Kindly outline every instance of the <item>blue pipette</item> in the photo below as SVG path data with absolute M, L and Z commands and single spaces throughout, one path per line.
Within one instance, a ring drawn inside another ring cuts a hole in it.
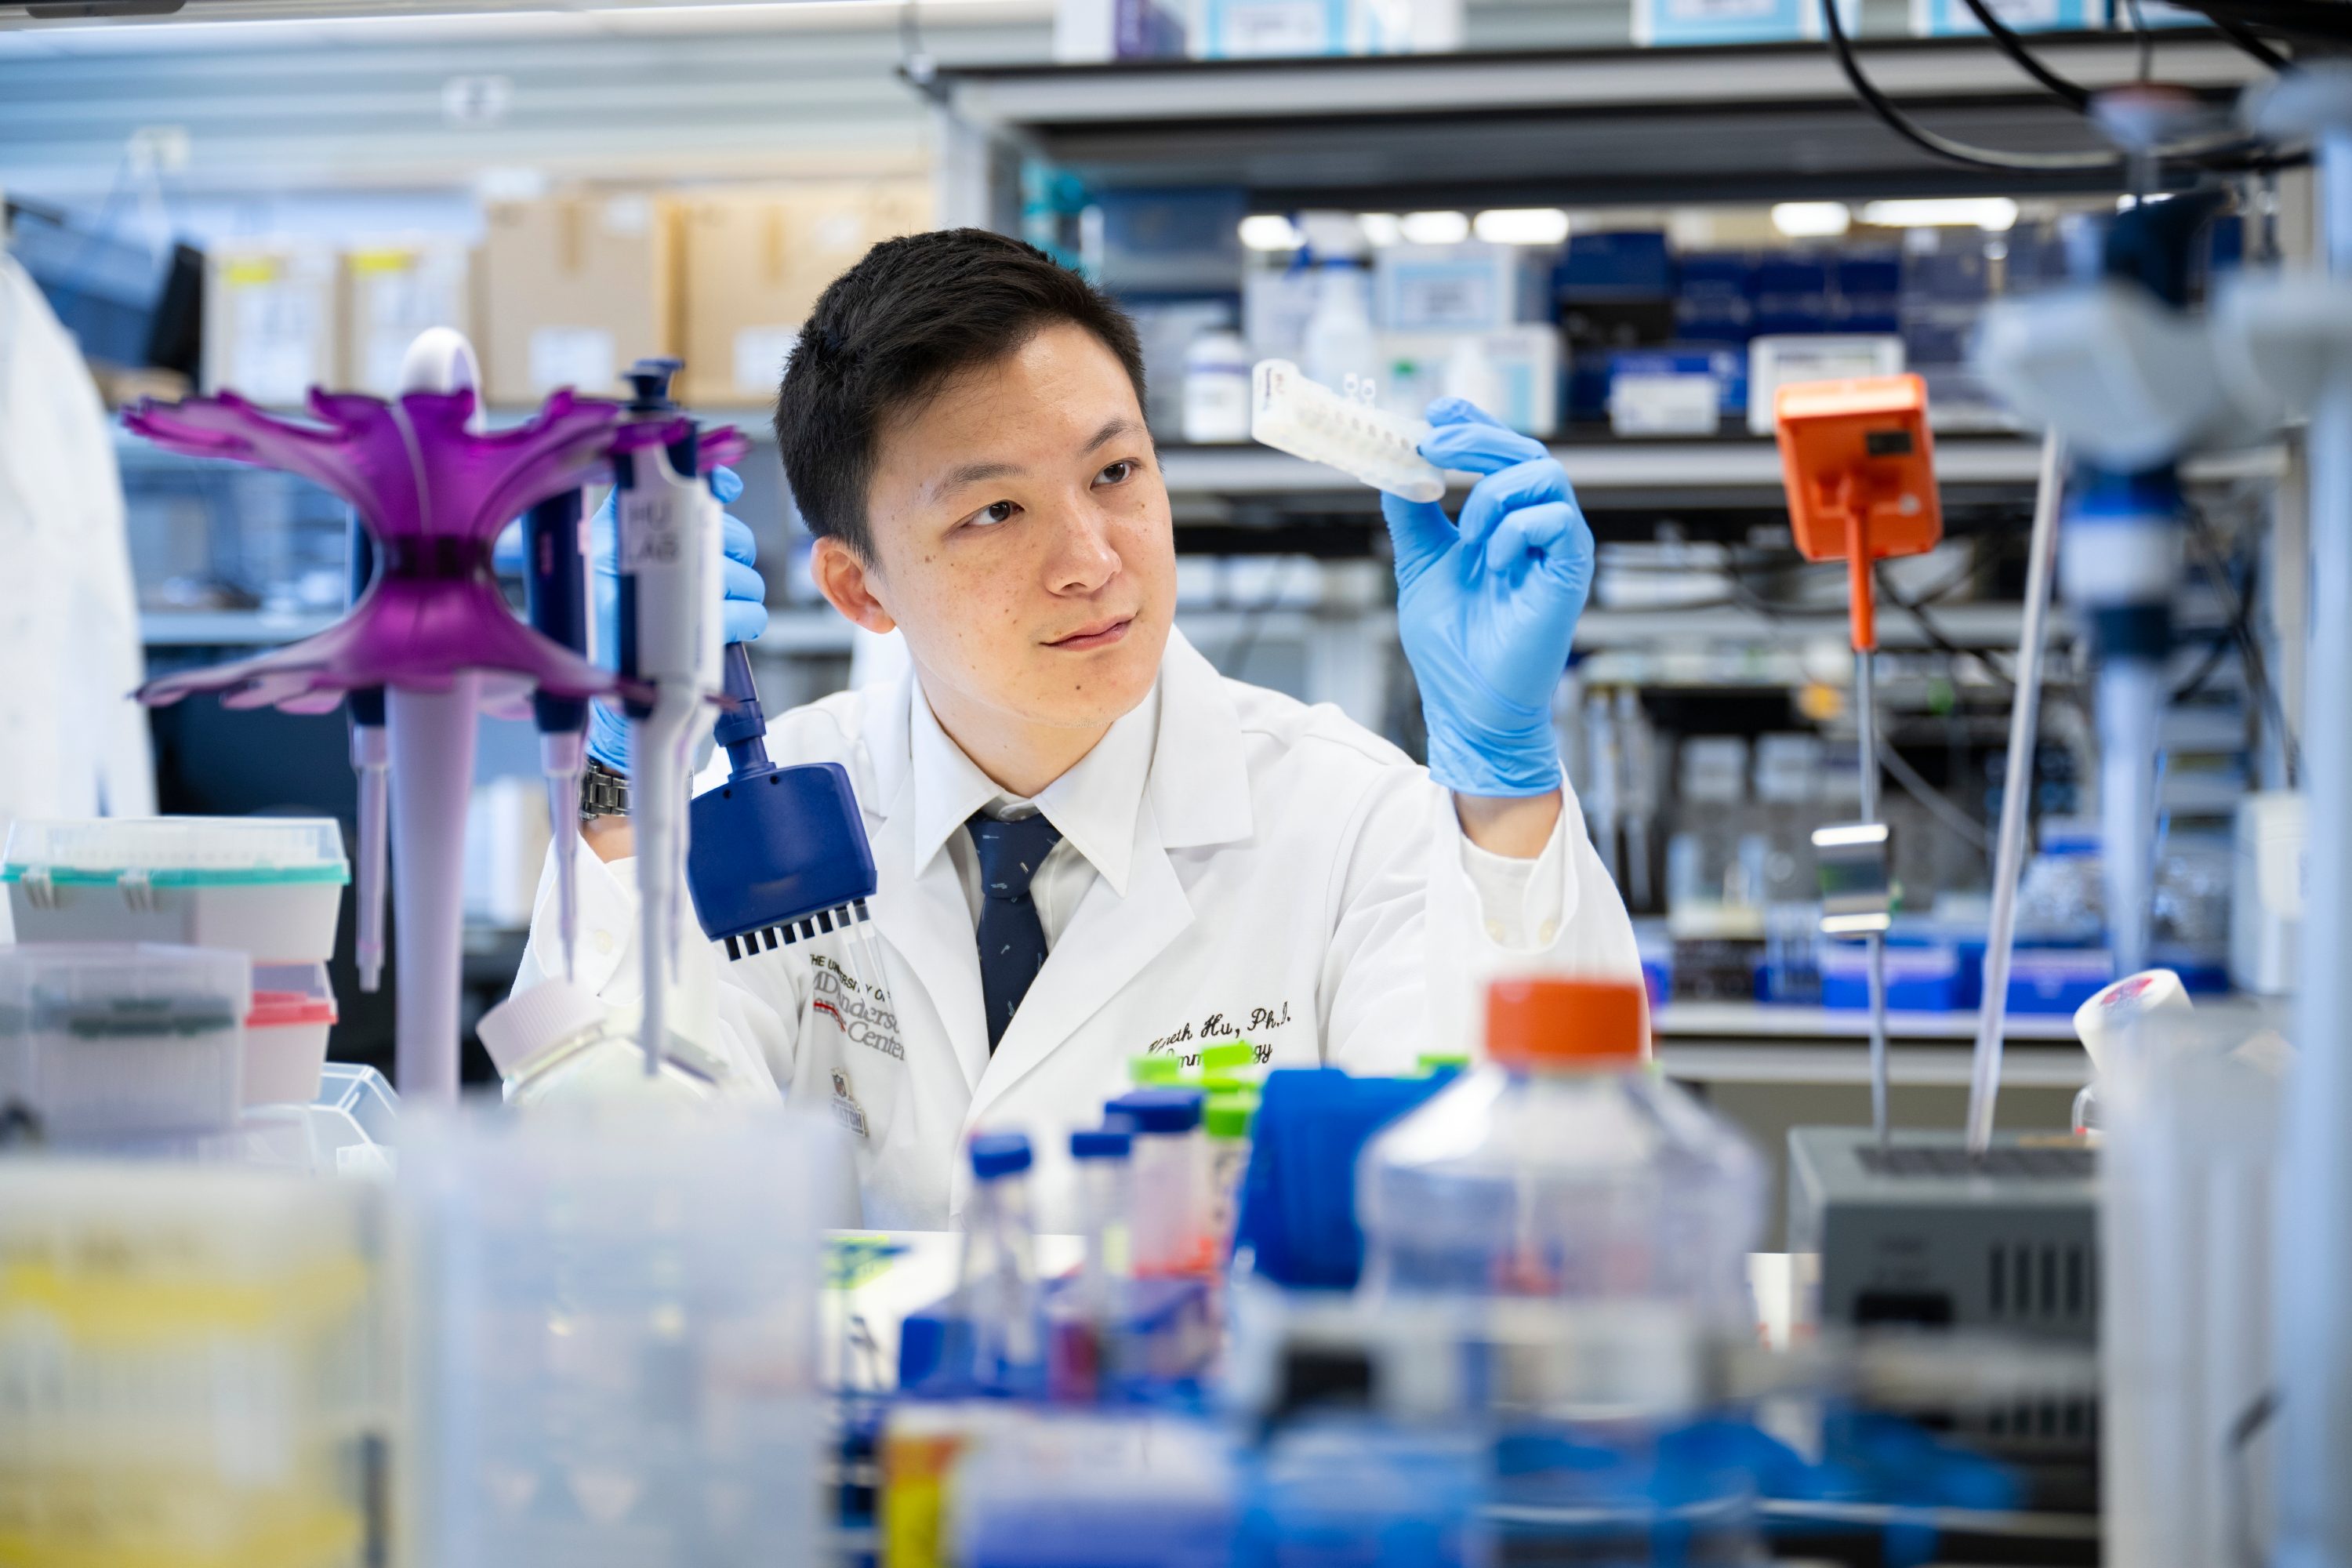
M 698 920 L 709 939 L 723 943 L 731 961 L 834 932 L 844 933 L 844 954 L 859 980 L 883 973 L 865 931 L 877 879 L 871 850 L 846 769 L 831 762 L 777 767 L 765 747 L 766 722 L 744 646 L 733 643 L 724 650 L 724 689 L 734 704 L 718 721 L 714 739 L 728 749 L 731 771 L 728 782 L 696 797 L 690 804 L 687 880 Z

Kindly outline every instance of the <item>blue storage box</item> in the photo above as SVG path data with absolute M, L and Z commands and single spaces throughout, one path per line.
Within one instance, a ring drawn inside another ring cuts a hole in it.
M 2019 32 L 2092 29 L 2105 26 L 2105 0 L 1988 0 L 1989 7 L 2009 28 Z M 1985 31 L 1964 0 L 1910 0 L 1910 29 L 1916 37 L 1982 35 Z
M 1756 265 L 1752 257 L 1743 252 L 1687 253 L 1680 258 L 1675 310 L 1675 331 L 1685 342 L 1743 344 L 1753 335 Z
M 1662 348 L 1616 350 L 1608 354 L 1607 380 L 1601 389 L 1600 416 L 1608 416 L 1609 384 L 1621 375 L 1710 375 L 1717 381 L 1719 415 L 1733 418 L 1744 417 L 1747 406 L 1748 377 L 1747 354 L 1737 348 L 1708 345 L 1677 345 Z
M 1911 945 L 1888 942 L 1885 954 L 1887 1007 L 1894 1011 L 1946 1012 L 1968 1008 L 1960 952 L 1953 944 L 1939 942 Z M 1861 941 L 1835 940 L 1822 942 L 1819 956 L 1822 1005 L 1837 1009 L 1865 1009 L 1869 1005 L 1867 946 Z
M 2018 1015 L 2071 1015 L 2116 977 L 2112 954 L 2104 949 L 2019 947 L 2012 953 L 2006 996 L 2007 1011 Z

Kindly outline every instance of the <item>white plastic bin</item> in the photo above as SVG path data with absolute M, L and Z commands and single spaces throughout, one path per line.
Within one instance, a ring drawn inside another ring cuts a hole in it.
M 324 962 L 305 964 L 263 965 L 253 970 L 251 1006 L 247 1016 L 242 1096 L 244 1105 L 308 1104 L 318 1098 L 330 1033 L 339 1016 Z
M 69 1139 L 211 1131 L 232 1124 L 239 1109 L 244 1020 L 250 1007 L 249 963 L 244 952 L 139 943 L 49 943 L 0 947 L 0 1104 L 17 1103 L 37 1115 L 47 1135 Z
M 241 950 L 260 963 L 324 963 L 333 952 L 341 889 L 351 879 L 338 824 L 333 819 L 190 817 L 17 821 L 10 830 L 0 868 L 19 942 L 143 942 Z

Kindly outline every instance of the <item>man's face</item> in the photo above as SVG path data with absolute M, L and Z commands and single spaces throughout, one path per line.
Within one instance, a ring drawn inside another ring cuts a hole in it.
M 927 404 L 883 429 L 867 507 L 874 557 L 866 587 L 902 630 L 935 709 L 973 721 L 1098 731 L 1139 704 L 1152 685 L 1172 621 L 1176 574 L 1170 505 L 1134 390 L 1115 355 L 1083 327 L 1056 323 L 998 361 L 961 373 Z

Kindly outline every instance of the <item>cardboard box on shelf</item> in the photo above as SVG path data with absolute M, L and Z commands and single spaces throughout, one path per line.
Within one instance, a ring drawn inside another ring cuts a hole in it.
M 676 205 L 668 199 L 634 195 L 562 196 L 491 205 L 487 212 L 480 295 L 483 332 L 478 342 L 490 403 L 507 405 L 534 405 L 561 386 L 603 396 L 620 394 L 620 373 L 637 357 L 674 353 L 678 345 Z
M 684 295 L 682 396 L 707 406 L 772 401 L 798 328 L 824 288 L 879 241 L 931 227 L 929 182 L 910 178 L 849 184 L 829 184 L 700 197 L 687 203 L 682 216 Z
M 341 385 L 383 397 L 399 393 L 402 361 L 417 334 L 436 326 L 453 328 L 471 337 L 468 247 L 453 238 L 392 238 L 352 247 L 343 253 Z
M 232 389 L 257 404 L 283 406 L 300 405 L 313 385 L 333 387 L 339 384 L 337 261 L 331 247 L 303 241 L 257 241 L 217 244 L 206 257 L 203 379 L 205 392 Z

